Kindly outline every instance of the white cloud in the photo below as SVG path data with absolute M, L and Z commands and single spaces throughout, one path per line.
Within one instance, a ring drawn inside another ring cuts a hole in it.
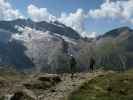
M 18 11 L 20 10 L 14 9 L 13 8 L 10 3 L 5 0 L 0 0 L 0 20 L 11 20 L 19 18 L 24 18 L 20 12 Z
M 85 12 L 81 9 L 77 9 L 77 10 L 76 12 L 67 14 L 68 13 L 62 13 L 60 17 L 58 17 L 58 18 L 50 13 L 47 9 L 48 8 L 39 8 L 32 4 L 28 6 L 27 10 L 28 14 L 32 20 L 37 21 L 46 21 L 48 22 L 57 20 L 62 23 L 65 24 L 65 25 L 70 27 L 77 31 L 79 34 L 84 35 L 86 33 L 85 30 L 84 25 L 85 27 L 84 23 L 85 23 L 86 16 Z
M 77 11 L 73 13 L 65 14 L 67 13 L 62 13 L 60 17 L 59 19 L 58 17 L 58 21 L 66 25 L 67 26 L 71 27 L 72 28 L 77 31 L 80 35 L 84 37 L 88 37 L 92 38 L 96 37 L 96 32 L 91 32 L 93 33 L 85 31 L 85 22 L 88 17 L 84 10 L 82 9 L 77 9 Z
M 77 9 L 77 11 L 73 13 L 65 14 L 67 13 L 62 13 L 60 17 L 59 19 L 58 17 L 58 21 L 66 25 L 67 26 L 71 27 L 72 28 L 82 35 L 84 35 L 86 33 L 85 30 L 84 25 L 85 27 L 84 23 L 85 25 L 86 16 L 85 11 L 84 13 L 83 9 Z
M 54 16 L 48 12 L 47 8 L 39 8 L 36 6 L 32 4 L 28 6 L 27 9 L 29 15 L 32 20 L 37 21 L 48 21 L 46 22 L 52 21 L 56 19 L 55 16 Z
M 133 0 L 131 0 L 123 1 L 125 0 L 121 1 L 123 0 L 118 0 L 114 2 L 110 0 L 106 0 L 106 2 L 105 2 L 101 5 L 99 9 L 90 10 L 88 16 L 92 17 L 93 18 L 97 18 L 95 19 L 100 18 L 111 18 L 113 19 L 118 18 L 128 22 L 133 23 Z
M 89 17 L 91 17 L 95 19 L 107 18 L 110 19 L 117 19 L 123 22 L 127 22 L 133 24 L 133 0 L 104 0 L 106 1 L 99 6 L 101 7 L 96 9 L 92 9 L 90 10 L 85 12 L 83 9 L 77 9 L 77 11 L 76 12 L 66 13 L 61 13 L 60 17 L 57 18 L 57 17 L 48 12 L 47 8 L 39 8 L 32 4 L 28 6 L 28 13 L 31 19 L 35 21 L 50 21 L 57 20 L 62 23 L 72 28 L 78 32 L 80 34 L 85 37 L 95 37 L 97 33 L 95 32 L 86 32 L 85 29 L 85 21 L 88 20 Z
M 77 32 L 83 36 L 91 37 L 95 36 L 96 33 L 94 32 L 90 33 L 85 31 L 85 22 L 89 16 L 95 19 L 107 18 L 116 19 L 122 20 L 122 21 L 131 23 L 132 25 L 133 23 L 133 0 L 106 0 L 106 2 L 102 3 L 100 7 L 101 8 L 93 9 L 89 10 L 87 15 L 86 12 L 82 9 L 77 9 L 77 11 L 76 12 L 66 13 L 62 13 L 58 18 L 50 13 L 47 9 L 48 8 L 40 8 L 32 4 L 27 7 L 27 12 L 30 18 L 35 21 L 46 21 L 48 22 L 57 20 L 62 23 L 72 28 L 77 31 Z M 11 20 L 19 18 L 24 18 L 24 17 L 17 9 L 13 8 L 11 4 L 7 1 L 9 0 L 0 0 L 0 20 Z
M 97 33 L 95 32 L 83 32 L 82 35 L 84 37 L 95 38 L 97 35 Z

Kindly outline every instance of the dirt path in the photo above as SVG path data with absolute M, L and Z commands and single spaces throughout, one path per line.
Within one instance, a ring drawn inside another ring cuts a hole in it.
M 60 83 L 48 90 L 44 91 L 44 93 L 38 97 L 38 100 L 65 100 L 66 97 L 73 91 L 77 89 L 79 89 L 77 88 L 86 81 L 91 79 L 103 73 L 100 71 L 92 73 L 78 73 L 76 74 L 74 79 L 73 80 L 69 77 L 71 76 L 67 74 L 66 75 L 62 75 L 62 82 Z

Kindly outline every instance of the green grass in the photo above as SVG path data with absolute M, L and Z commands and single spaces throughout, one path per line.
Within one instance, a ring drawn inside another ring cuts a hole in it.
M 73 92 L 70 96 L 68 100 L 133 100 L 133 70 L 131 71 L 129 71 L 125 73 L 118 73 L 120 74 L 116 73 L 112 74 L 110 73 L 106 75 L 102 75 L 98 76 L 95 78 L 83 84 L 78 90 Z
M 3 95 L 1 98 L 0 96 L 0 100 L 5 100 L 5 97 Z

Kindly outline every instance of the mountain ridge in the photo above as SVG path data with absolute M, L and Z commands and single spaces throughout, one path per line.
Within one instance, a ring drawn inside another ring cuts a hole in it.
M 129 32 L 127 33 L 133 32 L 133 29 L 129 28 L 131 27 L 125 26 L 121 26 L 123 27 L 119 27 L 109 31 L 110 32 L 106 32 L 103 36 L 103 37 L 110 36 L 115 37 L 119 35 L 121 34 L 119 33 L 125 32 Z M 113 34 L 112 35 L 112 33 L 113 33 Z
M 18 20 L 8 21 L 0 21 L 0 28 L 3 29 L 7 30 L 13 33 L 15 33 L 19 32 L 15 27 L 15 26 L 26 27 L 26 26 L 32 28 L 42 31 L 50 31 L 52 33 L 56 33 L 62 35 L 66 35 L 64 36 L 70 37 L 76 39 L 80 39 L 80 37 L 79 33 L 72 29 L 73 28 L 68 27 L 63 24 L 60 23 L 56 21 L 57 22 L 51 22 L 49 23 L 45 21 L 37 22 L 33 22 L 33 21 L 29 19 L 25 20 L 27 19 L 16 19 Z
M 97 49 L 96 54 L 103 59 L 100 60 L 104 62 L 99 63 L 99 65 L 104 65 L 105 68 L 105 65 L 108 70 L 108 68 L 110 69 L 112 65 L 112 68 L 119 70 L 121 69 L 120 66 L 123 67 L 123 70 L 127 69 L 132 67 L 133 63 L 131 63 L 133 50 L 132 41 L 133 43 L 133 30 L 131 28 L 127 27 L 123 26 L 125 27 L 121 27 L 117 28 L 105 33 L 104 35 L 99 37 L 96 41 L 96 45 L 95 48 Z M 114 67 L 115 66 L 117 67 Z
M 49 72 L 53 71 L 58 72 L 58 71 L 62 72 L 63 70 L 68 72 L 69 70 L 68 63 L 70 54 L 73 54 L 78 64 L 77 65 L 77 69 L 75 70 L 82 71 L 88 69 L 88 62 L 90 55 L 95 56 L 96 58 L 96 67 L 103 66 L 107 69 L 115 69 L 113 70 L 127 69 L 131 67 L 133 65 L 132 61 L 133 45 L 132 47 L 133 37 L 133 30 L 128 27 L 125 26 L 114 29 L 105 33 L 104 35 L 100 36 L 96 39 L 83 38 L 75 31 L 71 28 L 66 26 L 65 25 L 58 22 L 51 22 L 49 23 L 44 21 L 42 22 L 34 22 L 29 19 L 27 20 L 23 20 L 17 19 L 19 20 L 9 21 L 0 21 L 0 38 L 1 49 L 0 56 L 1 62 L 4 62 L 4 66 L 7 62 L 7 65 L 16 66 L 17 69 L 26 69 L 26 67 L 31 66 L 28 68 L 32 68 L 41 71 Z M 67 53 L 65 53 L 63 48 L 67 49 Z M 116 64 L 114 60 L 117 59 L 118 63 Z M 115 68 L 111 66 L 115 65 L 117 65 Z M 20 56 L 21 57 L 17 58 L 19 54 Z M 88 51 L 89 48 L 92 51 Z M 4 53 L 5 50 L 8 53 Z M 90 46 L 93 45 L 93 47 Z M 126 59 L 127 61 L 124 60 Z

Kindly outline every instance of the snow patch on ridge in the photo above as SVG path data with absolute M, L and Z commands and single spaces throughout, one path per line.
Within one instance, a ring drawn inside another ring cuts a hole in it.
M 40 39 L 44 40 L 49 41 L 55 36 L 59 38 L 61 38 L 65 40 L 66 42 L 71 43 L 75 45 L 78 43 L 74 42 L 76 41 L 63 35 L 60 35 L 56 33 L 50 34 L 50 32 L 48 31 L 45 32 L 34 29 L 26 26 L 24 27 L 19 26 L 15 26 L 15 27 L 18 31 L 18 33 L 12 35 L 12 38 L 18 40 L 24 41 L 25 42 L 29 42 L 33 40 L 42 40 Z
M 26 42 L 39 39 L 47 39 L 49 42 L 52 37 L 52 34 L 51 36 L 49 31 L 47 31 L 45 32 L 30 28 L 31 27 L 25 27 L 15 26 L 15 28 L 17 28 L 20 33 L 13 34 L 12 37 L 14 39 L 20 40 Z

